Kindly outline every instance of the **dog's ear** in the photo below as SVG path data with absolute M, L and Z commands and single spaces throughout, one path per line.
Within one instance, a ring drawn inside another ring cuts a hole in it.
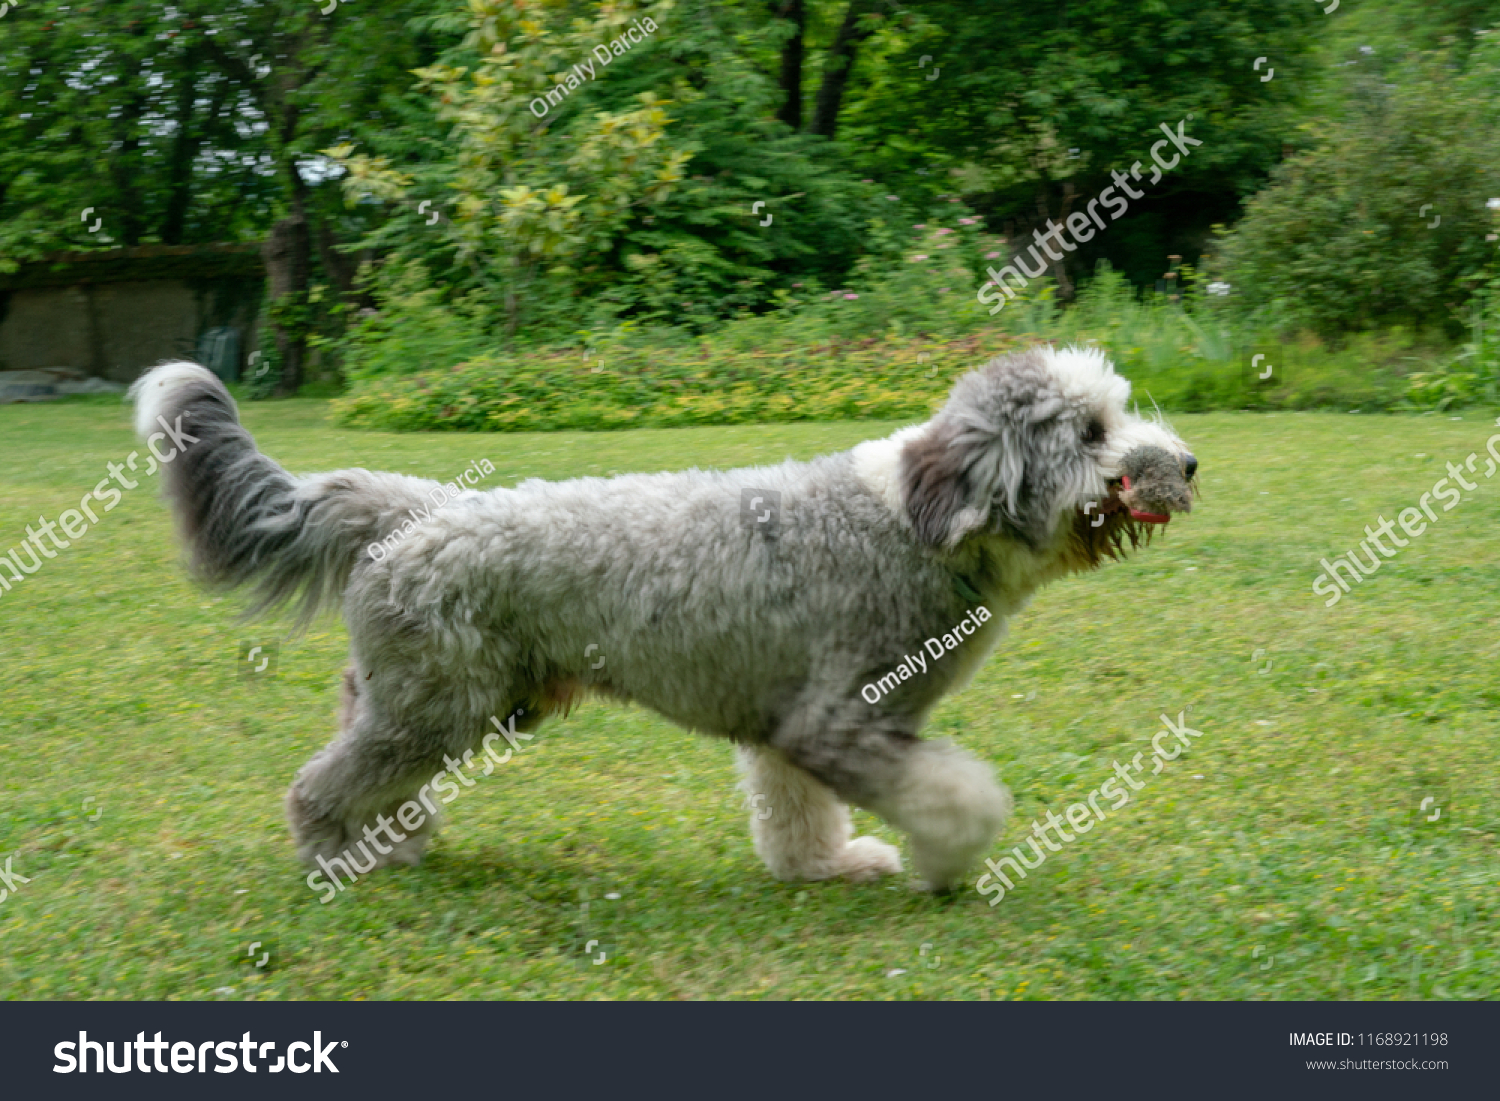
M 999 510 L 998 529 L 1013 536 L 1033 550 L 1039 549 L 1051 541 L 1055 526 L 1049 501 L 1033 491 L 1032 487 L 1024 480 L 1010 505 Z
M 989 453 L 995 444 L 992 435 L 949 417 L 939 417 L 920 436 L 908 442 L 903 450 L 901 470 L 903 504 L 920 540 L 933 547 L 951 547 L 970 534 L 983 528 L 990 520 L 993 497 L 988 485 Z
M 902 457 L 902 500 L 918 537 L 929 546 L 951 548 L 967 536 L 984 529 L 1007 534 L 1036 549 L 1052 536 L 1051 504 L 1032 480 L 1043 472 L 1028 469 L 1029 438 L 1037 429 L 1028 418 L 991 427 L 953 416 L 940 416 L 919 436 L 906 444 Z
M 1012 536 L 1034 550 L 1050 542 L 1054 529 L 1055 481 L 1062 469 L 1062 455 L 1056 455 L 1050 463 L 1044 458 L 1051 450 L 1047 445 L 1054 435 L 1054 419 L 1060 410 L 1060 403 L 1048 400 L 1029 405 L 1020 416 L 1004 423 L 995 438 L 991 453 L 994 472 L 990 485 L 994 500 L 994 531 Z

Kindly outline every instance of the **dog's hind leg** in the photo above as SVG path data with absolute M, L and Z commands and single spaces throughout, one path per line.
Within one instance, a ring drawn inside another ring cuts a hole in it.
M 354 866 L 348 871 L 361 873 L 394 863 L 416 864 L 440 820 L 438 805 L 424 781 L 443 769 L 441 758 L 435 763 L 369 709 L 359 708 L 348 720 L 340 736 L 316 754 L 299 772 L 286 797 L 287 817 L 302 860 L 310 866 L 324 866 L 338 858 Z
M 778 880 L 817 880 L 840 877 L 859 882 L 902 871 L 898 849 L 873 837 L 852 838 L 852 827 L 848 810 L 825 784 L 789 761 L 778 749 L 762 746 L 740 746 L 737 759 L 743 778 L 740 785 L 747 795 L 751 811 L 750 822 L 756 852 Z
M 923 742 L 894 718 L 809 713 L 783 725 L 773 739 L 789 760 L 817 777 L 842 799 L 873 812 L 910 836 L 916 869 L 928 889 L 950 890 L 992 842 L 1010 813 L 1012 801 L 1008 790 L 993 778 L 990 768 L 948 742 Z

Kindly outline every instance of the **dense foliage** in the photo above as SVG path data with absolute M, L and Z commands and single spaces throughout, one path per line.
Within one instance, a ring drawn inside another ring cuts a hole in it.
M 1336 351 L 1311 340 L 1281 342 L 1270 332 L 1247 335 L 1221 301 L 1204 294 L 1190 268 L 1180 271 L 1189 286 L 1179 302 L 1160 295 L 1141 302 L 1123 276 L 1105 269 L 1084 287 L 1072 309 L 1060 309 L 1049 286 L 1016 299 L 1001 329 L 970 301 L 947 305 L 936 287 L 944 268 L 916 262 L 868 292 L 841 291 L 812 300 L 790 300 L 774 314 L 737 320 L 696 338 L 679 329 L 636 330 L 629 322 L 574 346 L 494 352 L 471 321 L 455 325 L 426 290 L 407 288 L 361 331 L 365 369 L 335 406 L 336 420 L 348 426 L 401 430 L 509 431 L 770 423 L 856 419 L 919 419 L 936 411 L 957 375 L 1009 349 L 1036 340 L 1102 346 L 1133 382 L 1137 403 L 1191 412 L 1218 408 L 1384 410 L 1442 405 L 1478 396 L 1475 377 L 1440 372 L 1437 350 L 1400 332 L 1358 337 Z M 1254 350 L 1267 352 L 1276 368 L 1265 381 L 1245 367 Z M 443 367 L 421 366 L 420 349 L 436 346 Z M 1423 363 L 1415 394 L 1404 374 Z M 1492 340 L 1481 374 L 1499 357 Z M 896 301 L 905 301 L 905 313 L 892 318 Z
M 1445 57 L 1422 55 L 1397 65 L 1374 54 L 1357 54 L 1348 62 L 1343 114 L 1311 125 L 1318 144 L 1278 166 L 1269 186 L 1248 201 L 1246 213 L 1225 242 L 1224 275 L 1254 305 L 1276 305 L 1285 321 L 1333 336 L 1382 325 L 1459 322 L 1462 308 L 1497 256 L 1494 232 L 1500 223 L 1488 202 L 1500 203 L 1500 135 L 1492 121 L 1500 104 L 1493 93 L 1500 38 L 1486 37 L 1461 69 Z
M 1382 348 L 1457 336 L 1495 308 L 1480 293 L 1494 276 L 1495 119 L 1499 0 L 1398 0 L 1382 5 L 1086 0 L 1061 5 L 947 0 L 403 0 L 177 0 L 71 4 L 31 0 L 9 6 L 0 40 L 0 271 L 59 252 L 130 245 L 259 242 L 267 265 L 267 390 L 294 391 L 314 355 L 360 389 L 395 375 L 577 354 L 621 331 L 665 352 L 706 338 L 730 350 L 751 331 L 766 347 L 835 341 L 961 340 L 988 323 L 1012 337 L 1081 327 L 1061 314 L 1039 328 L 1016 303 L 999 319 L 975 310 L 974 293 L 1039 231 L 1082 211 L 1174 129 L 1202 144 L 1153 181 L 1121 220 L 1048 265 L 1028 294 L 1052 308 L 1073 301 L 1102 262 L 1183 315 L 1152 330 L 1222 328 L 1223 338 L 1177 340 L 1179 365 L 1226 364 L 1253 341 L 1305 342 L 1304 331 L 1347 346 L 1356 333 L 1399 327 Z M 1493 389 L 1495 369 L 1481 330 L 1459 379 L 1438 365 L 1409 388 L 1419 402 L 1466 400 Z M 1177 267 L 1184 263 L 1227 285 L 1223 301 L 1178 302 Z M 1230 382 L 1183 392 L 1240 393 Z

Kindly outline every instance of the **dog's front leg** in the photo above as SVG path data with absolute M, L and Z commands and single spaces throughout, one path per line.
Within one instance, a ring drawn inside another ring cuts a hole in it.
M 856 710 L 841 712 L 825 705 L 822 709 L 809 706 L 782 723 L 772 741 L 790 763 L 819 780 L 836 798 L 871 811 L 910 836 L 914 865 L 926 888 L 937 891 L 951 890 L 998 834 L 1012 808 L 1010 793 L 994 779 L 991 768 L 948 742 L 922 742 L 903 717 Z
M 1013 806 L 1009 790 L 995 780 L 989 767 L 950 742 L 917 742 L 911 746 L 898 773 L 860 803 L 910 835 L 913 848 L 913 861 L 926 889 L 937 891 L 953 890 L 968 868 L 985 852 L 1002 828 Z
M 873 837 L 853 838 L 849 811 L 826 785 L 788 760 L 779 750 L 765 746 L 740 746 L 737 760 L 743 777 L 740 787 L 746 793 L 755 850 L 773 874 L 780 880 L 821 880 L 839 876 L 860 883 L 903 870 L 898 849 Z

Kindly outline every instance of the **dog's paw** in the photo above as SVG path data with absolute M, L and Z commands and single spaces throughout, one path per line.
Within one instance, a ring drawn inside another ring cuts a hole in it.
M 869 882 L 883 875 L 899 874 L 904 868 L 897 847 L 870 836 L 862 836 L 848 842 L 841 856 L 840 876 L 853 882 Z
M 923 877 L 918 877 L 913 884 L 917 890 L 939 896 L 953 895 L 958 889 L 959 881 L 949 881 L 935 882 Z
M 382 856 L 380 862 L 381 866 L 401 865 L 408 866 L 418 866 L 422 861 L 429 835 L 424 834 L 410 837 L 405 841 L 393 846 L 389 855 Z
M 914 885 L 918 890 L 936 895 L 950 895 L 960 890 L 964 882 L 964 874 L 970 862 L 934 864 L 929 855 L 919 850 L 914 852 L 913 861 L 916 874 Z

